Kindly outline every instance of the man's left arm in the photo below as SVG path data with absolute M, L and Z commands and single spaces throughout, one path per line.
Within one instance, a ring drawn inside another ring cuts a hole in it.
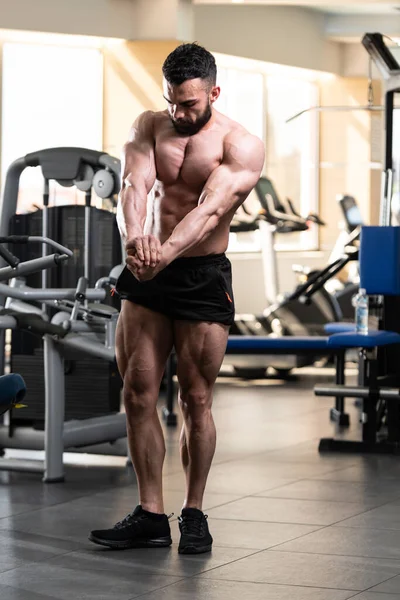
M 260 139 L 248 134 L 236 133 L 230 135 L 225 141 L 223 161 L 212 173 L 206 183 L 200 196 L 198 206 L 185 216 L 162 247 L 162 262 L 165 266 L 187 251 L 203 242 L 211 234 L 226 215 L 240 206 L 254 187 L 259 179 L 264 163 L 264 146 Z

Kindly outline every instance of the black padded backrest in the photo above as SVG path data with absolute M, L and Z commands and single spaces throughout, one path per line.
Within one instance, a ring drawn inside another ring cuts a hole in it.
M 338 198 L 338 202 L 343 214 L 346 224 L 346 228 L 349 233 L 353 231 L 358 227 L 363 225 L 363 221 L 359 207 L 354 197 L 349 195 L 344 195 Z
M 278 195 L 271 180 L 264 176 L 260 178 L 255 187 L 262 208 L 268 212 L 269 210 L 268 206 L 265 200 L 265 196 L 268 194 L 272 198 L 275 210 L 282 212 L 286 212 L 285 207 L 281 203 L 279 199 Z

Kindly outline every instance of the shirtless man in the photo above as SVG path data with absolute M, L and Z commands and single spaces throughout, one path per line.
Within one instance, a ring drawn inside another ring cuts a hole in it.
M 264 162 L 263 143 L 238 124 L 215 110 L 213 104 L 219 96 L 220 88 L 216 86 L 216 64 L 212 55 L 198 44 L 182 44 L 170 54 L 163 65 L 164 96 L 169 108 L 162 112 L 145 112 L 134 122 L 123 156 L 123 184 L 119 199 L 118 222 L 127 253 L 126 266 L 117 283 L 116 289 L 123 301 L 116 336 L 116 355 L 124 386 L 123 390 L 130 450 L 138 481 L 140 505 L 112 529 L 92 531 L 89 540 L 112 548 L 161 547 L 172 544 L 168 518 L 163 511 L 162 470 L 166 449 L 157 410 L 159 390 L 167 359 L 174 344 L 177 357 L 177 375 L 179 383 L 179 404 L 184 418 L 180 440 L 181 459 L 186 478 L 186 493 L 179 521 L 181 536 L 178 552 L 183 553 L 209 552 L 213 542 L 202 507 L 203 496 L 216 444 L 216 432 L 211 411 L 213 388 L 225 353 L 229 330 L 234 318 L 234 305 L 231 281 L 231 267 L 226 255 L 230 224 L 235 212 L 258 181 Z

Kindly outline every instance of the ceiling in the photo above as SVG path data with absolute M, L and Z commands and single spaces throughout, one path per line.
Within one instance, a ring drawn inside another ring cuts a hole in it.
M 400 0 L 349 0 L 336 0 L 334 5 L 331 0 L 235 0 L 194 0 L 194 4 L 238 4 L 274 6 L 301 6 L 310 8 L 332 14 L 362 14 L 366 15 L 375 14 L 381 14 L 386 15 L 390 14 L 400 16 Z

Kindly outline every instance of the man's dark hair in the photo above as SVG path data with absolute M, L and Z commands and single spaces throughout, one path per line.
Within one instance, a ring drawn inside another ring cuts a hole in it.
M 211 85 L 216 85 L 217 70 L 216 63 L 213 55 L 203 47 L 196 43 L 186 43 L 179 46 L 172 52 L 168 56 L 163 64 L 162 71 L 165 78 L 171 85 L 179 85 L 188 80 L 193 79 L 200 78 L 207 81 Z

